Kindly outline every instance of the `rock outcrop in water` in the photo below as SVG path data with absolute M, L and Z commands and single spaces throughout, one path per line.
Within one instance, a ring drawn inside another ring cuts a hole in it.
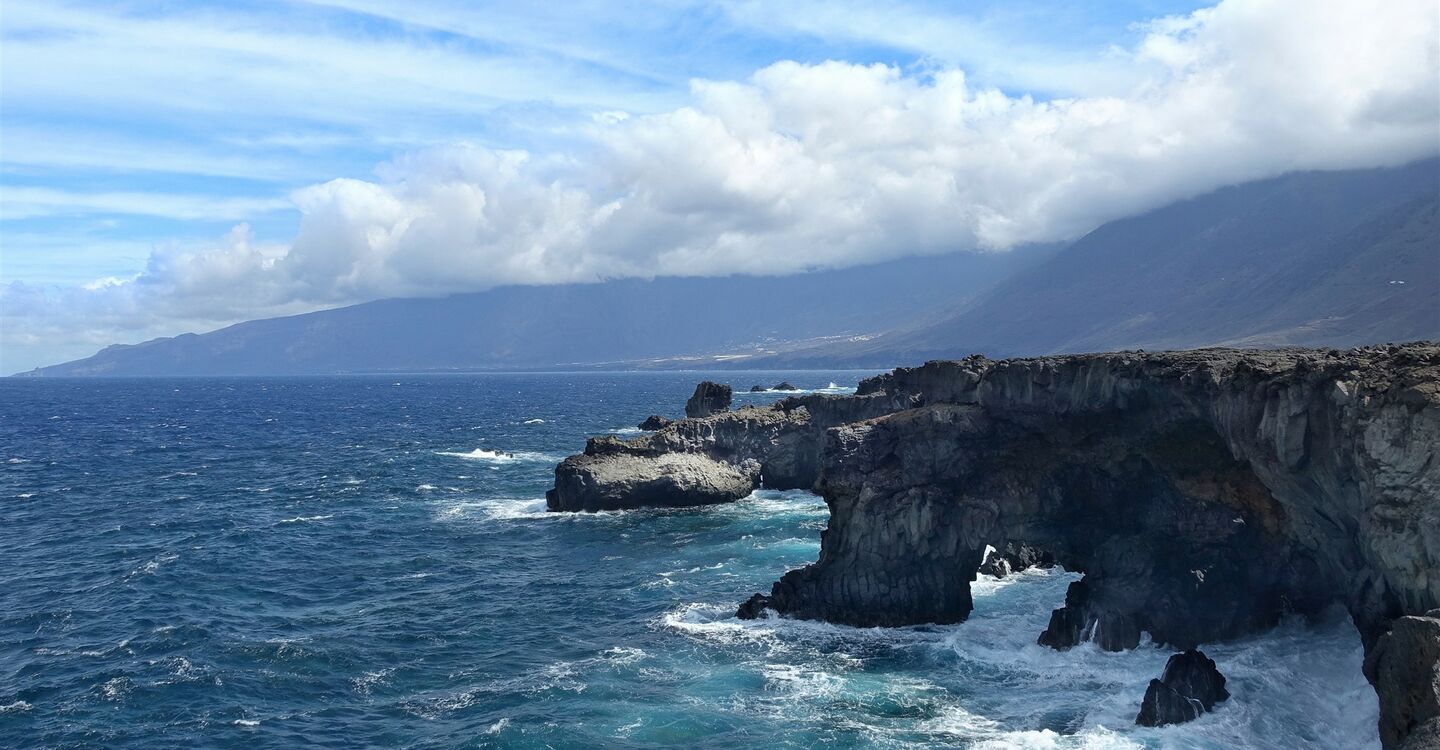
M 717 413 L 728 411 L 732 401 L 732 390 L 730 385 L 707 381 L 698 384 L 694 393 L 685 405 L 686 418 L 702 418 Z
M 1369 672 L 1394 733 L 1383 738 L 1389 748 L 1428 724 L 1423 674 L 1433 674 L 1436 652 L 1400 618 L 1440 607 L 1440 456 L 1440 346 L 1421 343 L 1350 350 L 1135 352 L 998 361 L 978 357 L 905 368 L 863 382 L 855 397 L 790 397 L 773 406 L 678 422 L 647 438 L 588 451 L 561 464 L 550 508 L 625 507 L 657 501 L 654 494 L 626 490 L 622 457 L 654 475 L 670 454 L 686 454 L 715 475 L 732 470 L 746 479 L 717 493 L 718 478 L 679 488 L 666 505 L 743 496 L 743 486 L 815 487 L 832 511 L 818 562 L 786 574 L 768 592 L 745 603 L 742 617 L 765 611 L 863 626 L 959 622 L 971 612 L 970 588 L 988 545 L 1037 548 L 1084 577 L 1045 630 L 1044 641 L 1061 648 L 1091 639 L 1108 648 L 1132 648 L 1144 634 L 1183 650 L 1268 629 L 1286 612 L 1315 613 L 1336 603 L 1348 608 L 1373 659 Z
M 638 425 L 638 429 L 645 431 L 656 431 L 672 423 L 674 421 L 661 415 L 651 415 Z
M 1190 721 L 1213 709 L 1217 703 L 1227 700 L 1230 695 L 1225 686 L 1226 681 L 1214 662 L 1202 652 L 1193 649 L 1171 656 L 1160 678 L 1151 680 L 1142 701 L 1136 724 L 1144 726 L 1162 726 Z

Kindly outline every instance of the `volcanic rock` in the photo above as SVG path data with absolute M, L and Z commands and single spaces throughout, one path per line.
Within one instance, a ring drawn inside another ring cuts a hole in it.
M 661 415 L 651 415 L 638 425 L 639 430 L 652 431 L 657 431 L 672 423 L 674 421 Z
M 1170 657 L 1161 678 L 1150 682 L 1135 723 L 1144 726 L 1162 726 L 1190 721 L 1213 709 L 1215 704 L 1227 700 L 1230 694 L 1225 687 L 1225 679 L 1212 660 L 1199 651 L 1191 649 Z
M 687 418 L 695 418 L 706 417 L 716 413 L 728 411 L 732 400 L 732 391 L 730 385 L 707 381 L 702 381 L 696 388 L 692 396 L 685 405 L 685 411 Z

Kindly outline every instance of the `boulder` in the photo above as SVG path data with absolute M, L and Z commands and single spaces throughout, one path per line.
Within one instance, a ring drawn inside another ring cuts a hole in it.
M 732 390 L 729 385 L 708 381 L 704 381 L 697 385 L 693 395 L 686 403 L 685 410 L 687 418 L 700 418 L 709 416 L 713 414 L 728 411 L 732 400 Z
M 639 429 L 647 431 L 657 431 L 671 424 L 674 421 L 660 415 L 651 415 L 638 425 Z
M 1143 726 L 1162 726 L 1190 721 L 1214 709 L 1215 705 L 1228 699 L 1229 694 L 1225 687 L 1225 679 L 1218 670 L 1215 663 L 1198 650 L 1191 649 L 1170 657 L 1161 678 L 1152 680 L 1147 688 L 1136 723 Z
M 593 441 L 588 453 L 566 458 L 556 469 L 556 487 L 546 493 L 548 511 L 586 511 L 615 510 L 639 507 L 681 507 L 729 502 L 748 496 L 759 484 L 759 473 L 696 453 L 675 453 L 652 457 L 634 455 L 624 452 L 624 443 L 609 444 Z

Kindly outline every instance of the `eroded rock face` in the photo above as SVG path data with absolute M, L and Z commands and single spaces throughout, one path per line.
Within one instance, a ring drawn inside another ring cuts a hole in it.
M 791 397 L 771 406 L 679 422 L 650 436 L 570 459 L 558 467 L 555 508 L 589 507 L 584 496 L 599 493 L 620 503 L 645 504 L 658 497 L 615 490 L 620 472 L 596 473 L 592 465 L 629 456 L 655 463 L 666 453 L 696 454 L 770 487 L 815 487 L 832 511 L 817 563 L 787 574 L 740 609 L 741 617 L 765 612 L 865 626 L 957 622 L 972 611 L 969 590 L 987 546 L 1024 545 L 1085 576 L 1075 597 L 1053 616 L 1044 640 L 1061 649 L 1091 639 L 1106 648 L 1132 648 L 1143 633 L 1182 650 L 1271 628 L 1285 612 L 1313 613 L 1338 602 L 1349 610 L 1371 654 L 1402 615 L 1420 615 L 1440 605 L 1440 404 L 1440 346 L 1420 343 L 1353 350 L 1134 352 L 997 361 L 976 357 L 902 369 L 862 382 L 855 397 Z M 1396 705 L 1427 705 L 1402 696 L 1425 693 L 1423 678 L 1377 656 L 1371 673 L 1387 716 L 1401 716 L 1385 747 L 1431 732 L 1434 719 Z M 588 471 L 597 481 L 572 480 Z
M 732 390 L 729 385 L 708 381 L 704 381 L 697 385 L 696 390 L 686 404 L 685 409 L 687 418 L 701 418 L 729 410 L 732 400 Z
M 1230 695 L 1225 686 L 1226 680 L 1216 667 L 1216 663 L 1200 651 L 1191 649 L 1170 657 L 1161 678 L 1151 680 L 1142 701 L 1136 724 L 1144 726 L 1162 726 L 1190 721 L 1213 709 L 1217 703 L 1227 700 Z
M 1385 747 L 1424 748 L 1440 748 L 1440 610 L 1433 610 L 1425 616 L 1407 616 L 1396 619 L 1388 632 L 1381 636 L 1367 657 L 1366 670 L 1381 699 L 1380 734 Z
M 828 431 L 821 488 L 833 513 L 817 564 L 786 575 L 769 595 L 776 610 L 862 625 L 873 618 L 846 616 L 875 606 L 887 609 L 886 619 L 915 623 L 953 616 L 959 597 L 940 605 L 913 605 L 951 584 L 926 579 L 928 570 L 968 582 L 979 563 L 975 550 L 1016 540 L 1050 552 L 1069 569 L 1083 571 L 1089 592 L 1080 632 L 1129 617 L 1158 641 L 1184 648 L 1269 628 L 1284 611 L 1315 611 L 1337 599 L 1348 606 L 1369 643 L 1393 616 L 1440 601 L 1440 577 L 1429 575 L 1440 555 L 1440 463 L 1433 455 L 1440 438 L 1440 350 L 1431 344 L 1350 351 L 1126 353 L 994 362 L 979 358 L 902 369 L 862 384 L 862 392 L 923 405 Z

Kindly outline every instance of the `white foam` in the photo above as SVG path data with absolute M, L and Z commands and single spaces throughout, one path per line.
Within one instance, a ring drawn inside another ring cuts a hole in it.
M 259 720 L 245 719 L 238 719 L 233 722 L 234 725 L 244 727 L 254 727 L 259 726 L 261 722 Z
M 450 505 L 440 511 L 440 516 L 445 519 L 469 519 L 473 518 L 489 521 L 505 521 L 555 519 L 561 515 L 547 512 L 545 498 L 512 499 L 514 498 L 461 502 Z
M 620 435 L 635 435 L 647 432 L 637 427 L 621 427 L 619 428 L 614 428 L 606 431 L 607 434 Z
M 279 523 L 300 523 L 320 521 L 333 518 L 333 514 L 328 515 L 317 515 L 308 517 L 302 516 L 281 520 Z
M 7 464 L 20 464 L 27 463 L 30 462 L 26 459 L 16 457 L 12 457 L 7 460 Z
M 530 425 L 545 424 L 545 420 L 538 418 L 524 420 L 523 424 Z
M 510 718 L 502 718 L 489 726 L 486 731 L 486 734 L 491 735 L 497 735 L 510 725 Z
M 15 713 L 29 711 L 34 707 L 31 704 L 23 700 L 19 700 L 9 704 L 0 705 L 0 714 L 7 713 Z
M 439 451 L 436 455 L 472 460 L 484 461 L 496 464 L 506 464 L 520 462 L 557 462 L 560 458 L 546 453 L 534 452 L 509 452 L 478 448 L 468 452 L 459 452 Z

